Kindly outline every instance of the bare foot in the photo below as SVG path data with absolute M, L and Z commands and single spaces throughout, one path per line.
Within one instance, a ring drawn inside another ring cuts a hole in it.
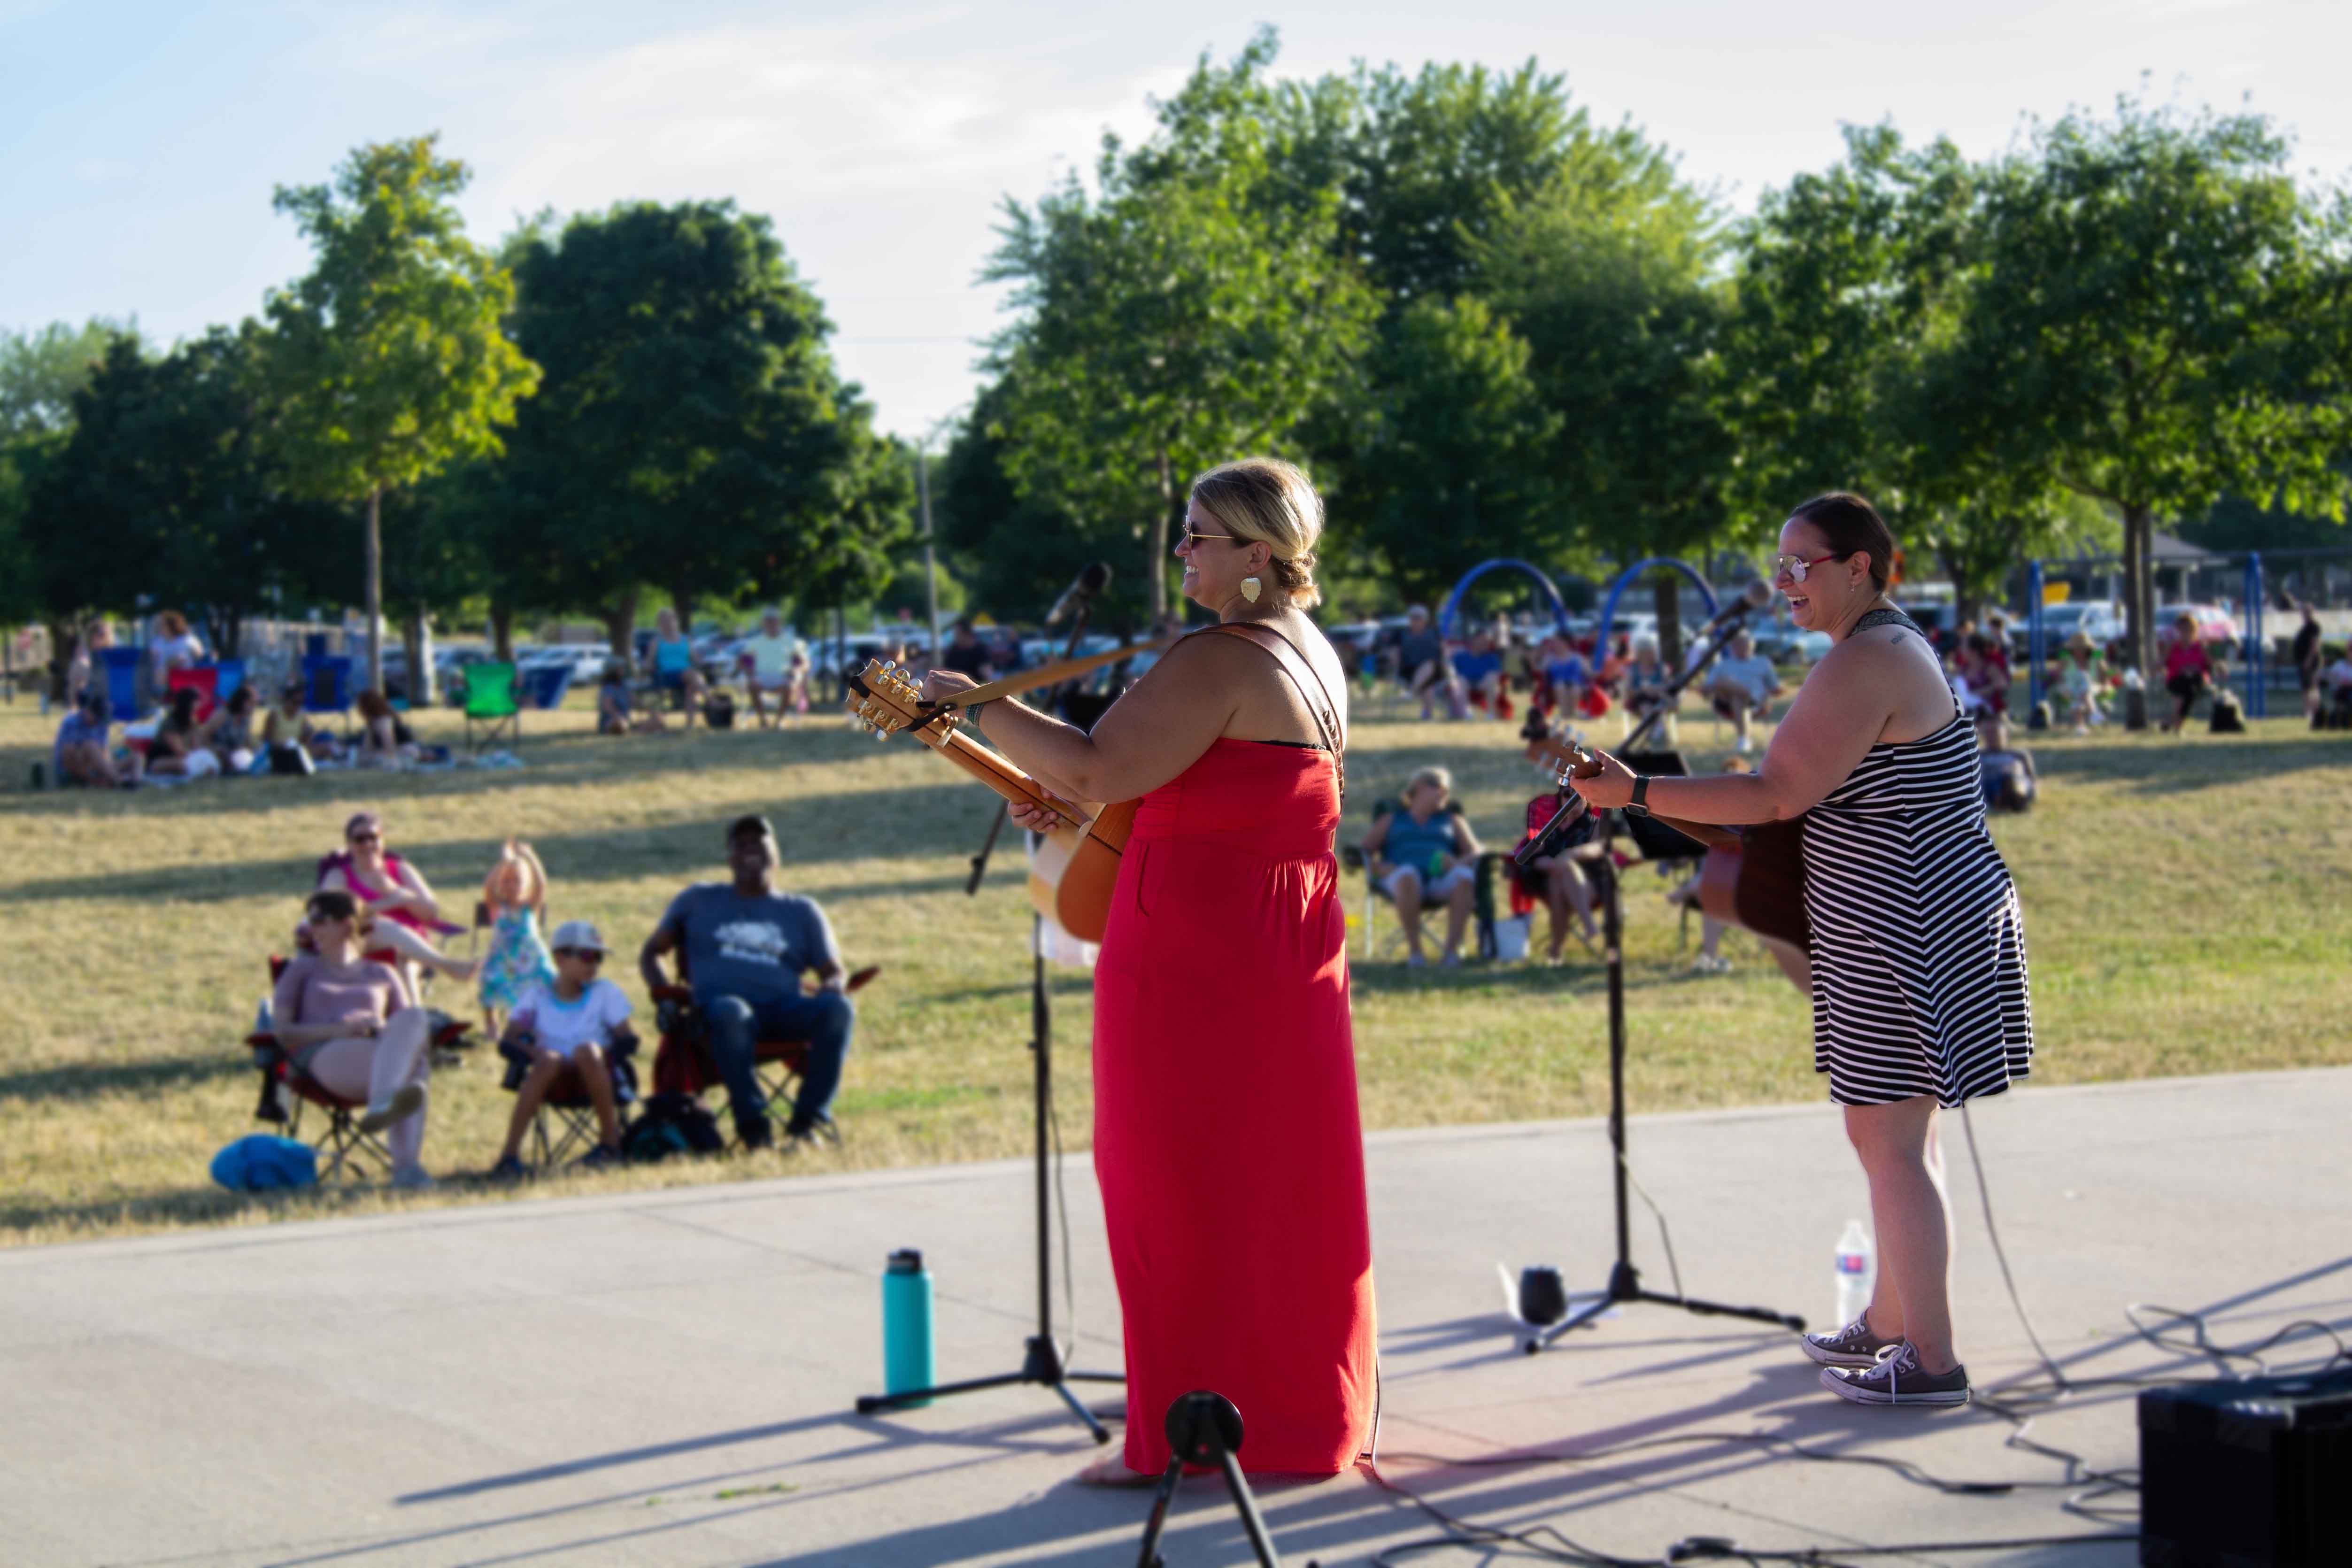
M 1114 1454 L 1099 1459 L 1082 1469 L 1076 1478 L 1080 1484 L 1105 1487 L 1143 1487 L 1154 1483 L 1159 1478 L 1128 1468 L 1121 1455 Z

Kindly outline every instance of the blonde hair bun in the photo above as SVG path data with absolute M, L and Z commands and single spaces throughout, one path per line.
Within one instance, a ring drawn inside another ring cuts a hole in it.
M 1323 503 L 1309 479 L 1298 467 L 1276 458 L 1253 457 L 1217 466 L 1193 479 L 1190 499 L 1242 540 L 1266 542 L 1271 552 L 1270 574 L 1297 609 L 1310 609 L 1321 602 L 1322 595 L 1314 580 L 1315 552 L 1324 523 Z

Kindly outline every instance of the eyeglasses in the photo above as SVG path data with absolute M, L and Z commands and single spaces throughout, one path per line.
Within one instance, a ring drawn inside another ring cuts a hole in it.
M 1179 531 L 1174 547 L 1179 552 L 1188 547 L 1196 547 L 1201 541 L 1207 539 L 1237 540 L 1241 537 L 1226 533 L 1209 533 L 1199 531 L 1187 522 Z
M 308 923 L 313 926 L 324 926 L 351 920 L 352 916 L 346 914 L 334 914 L 320 910 L 311 910 L 308 915 Z
M 559 958 L 574 958 L 592 966 L 600 965 L 605 955 L 602 951 L 573 948 L 555 948 L 553 955 Z
M 348 842 L 354 844 L 369 844 L 381 842 L 381 836 L 377 833 L 372 831 L 347 835 Z
M 1786 555 L 1775 556 L 1773 577 L 1776 581 L 1784 577 L 1794 584 L 1805 583 L 1811 566 L 1830 561 L 1843 559 L 1842 555 L 1832 553 L 1811 559 Z

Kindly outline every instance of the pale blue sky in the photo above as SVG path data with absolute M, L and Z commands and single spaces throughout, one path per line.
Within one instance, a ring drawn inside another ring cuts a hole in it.
M 1086 5 L 1053 0 L 981 5 L 897 0 L 857 5 L 488 0 L 469 4 L 0 2 L 0 326 L 131 312 L 163 341 L 257 311 L 264 289 L 303 270 L 307 253 L 269 204 L 273 184 L 319 182 L 353 143 L 435 130 L 477 173 L 464 206 L 478 237 L 494 239 L 528 211 L 723 195 L 766 215 L 837 322 L 836 357 L 877 405 L 883 426 L 914 436 L 971 395 L 975 341 L 999 322 L 995 291 L 973 286 L 1001 195 L 1032 197 L 1093 151 L 1103 129 L 1143 130 L 1148 95 L 1172 89 L 1203 47 L 1228 56 L 1265 20 L 1282 29 L 1284 70 L 1310 75 L 1353 60 L 1541 60 L 1601 120 L 1634 119 L 1741 209 L 1761 190 L 1839 155 L 1838 124 L 1891 117 L 1913 137 L 1946 132 L 1977 153 L 2008 143 L 2023 116 L 2107 104 L 2147 78 L 2158 98 L 2234 107 L 2245 97 L 2300 134 L 2299 163 L 2336 178 L 2352 168 L 2352 7 L 2338 0 L 1990 0 L 1939 5 L 1749 0 L 1492 0 L 1477 9 L 1370 0 L 1337 5 Z

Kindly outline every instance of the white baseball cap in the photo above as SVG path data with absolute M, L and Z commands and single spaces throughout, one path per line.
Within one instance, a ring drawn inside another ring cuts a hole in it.
M 583 920 L 573 920 L 561 923 L 554 931 L 550 944 L 551 951 L 559 952 L 568 949 L 589 951 L 610 954 L 611 950 L 593 923 Z

